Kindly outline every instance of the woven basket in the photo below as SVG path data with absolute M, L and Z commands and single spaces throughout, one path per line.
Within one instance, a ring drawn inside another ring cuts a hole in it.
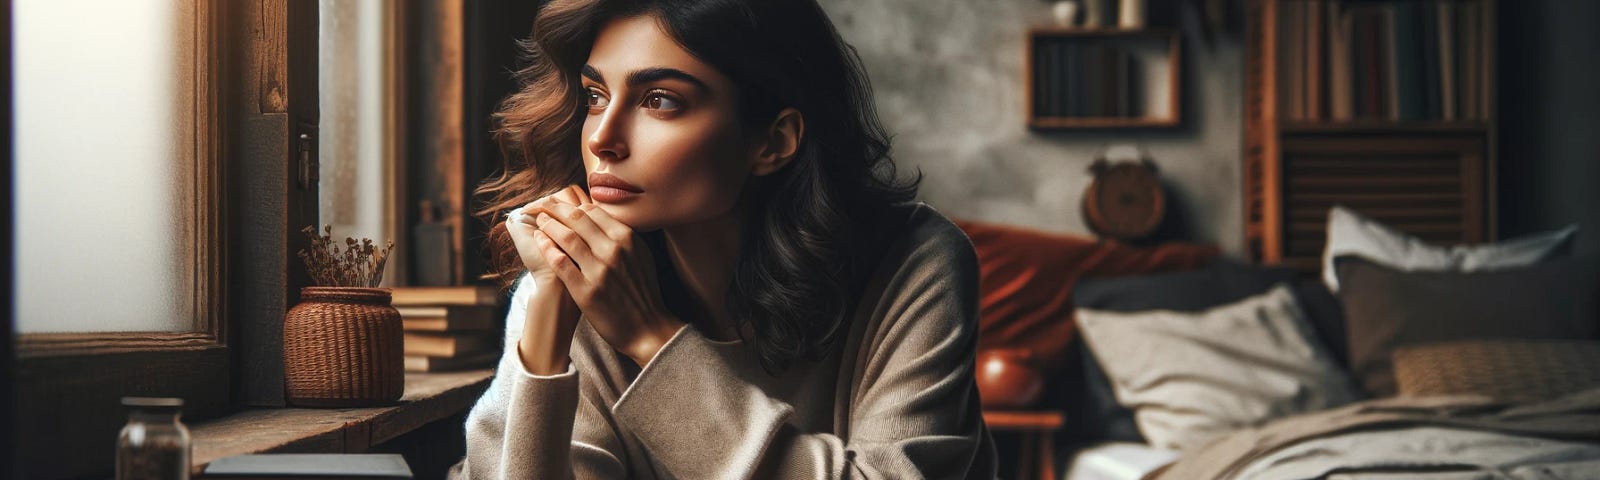
M 301 292 L 301 302 L 290 310 L 285 317 L 283 345 L 287 402 L 295 406 L 318 407 L 345 407 L 374 406 L 393 403 L 400 398 L 404 391 L 403 332 L 399 314 L 391 304 L 390 289 L 345 287 L 304 287 Z

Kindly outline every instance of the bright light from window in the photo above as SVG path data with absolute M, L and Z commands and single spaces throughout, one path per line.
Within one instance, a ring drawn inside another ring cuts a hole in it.
M 191 170 L 195 161 L 194 14 L 193 0 L 124 0 L 91 2 L 20 0 L 14 3 L 15 215 L 17 330 L 22 333 L 109 331 L 184 331 L 195 329 L 194 281 L 192 252 L 195 224 Z

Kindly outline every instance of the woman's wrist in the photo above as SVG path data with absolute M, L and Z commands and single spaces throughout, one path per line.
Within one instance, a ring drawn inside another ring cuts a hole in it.
M 533 291 L 528 300 L 522 335 L 517 345 L 519 358 L 529 373 L 546 376 L 564 373 L 567 369 L 570 348 L 579 312 L 562 285 L 553 275 L 543 276 L 536 272 L 533 276 Z

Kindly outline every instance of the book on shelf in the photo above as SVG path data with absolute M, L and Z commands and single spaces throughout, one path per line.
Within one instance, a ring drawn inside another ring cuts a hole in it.
M 422 332 L 408 331 L 403 334 L 403 350 L 405 355 L 416 355 L 451 358 L 475 354 L 493 350 L 493 336 L 488 332 Z
M 465 286 L 396 287 L 392 289 L 392 302 L 396 307 L 405 306 L 437 306 L 441 305 L 480 306 L 496 306 L 501 304 L 505 299 L 496 287 L 488 285 L 463 285 Z
M 1396 52 L 1396 29 L 1398 25 L 1396 18 L 1396 5 L 1378 5 L 1379 21 L 1376 32 L 1381 36 L 1379 40 L 1380 70 L 1381 91 L 1380 96 L 1380 117 L 1392 121 L 1400 119 L 1399 110 L 1399 73 L 1398 60 Z
M 1119 117 L 1140 117 L 1144 115 L 1139 101 L 1144 85 L 1140 74 L 1138 57 L 1132 51 L 1123 51 L 1118 57 L 1117 69 L 1114 84 L 1122 86 L 1118 94 L 1116 111 Z
M 1081 111 L 1077 116 L 1092 117 L 1098 117 L 1103 116 L 1104 81 L 1099 75 L 1103 70 L 1106 54 L 1106 46 L 1096 43 L 1084 46 L 1082 63 L 1079 68 L 1069 73 L 1079 80 L 1081 86 L 1080 93 L 1077 97 Z
M 1352 50 L 1350 40 L 1352 33 L 1352 25 L 1349 16 L 1339 15 L 1340 9 L 1338 3 L 1329 3 L 1327 15 L 1329 24 L 1328 57 L 1329 93 L 1328 104 L 1329 118 L 1335 121 L 1348 121 L 1354 118 L 1353 106 L 1354 102 L 1353 84 L 1351 76 L 1352 68 Z
M 1321 121 L 1380 120 L 1397 122 L 1483 120 L 1488 115 L 1484 92 L 1487 87 L 1485 32 L 1486 5 L 1481 0 L 1308 0 L 1278 2 L 1277 66 L 1279 113 L 1289 121 Z
M 456 357 L 439 357 L 423 355 L 404 355 L 405 370 L 412 372 L 433 372 L 454 371 L 492 367 L 499 357 L 499 353 L 490 351 Z
M 1305 42 L 1305 60 L 1307 64 L 1307 84 L 1305 90 L 1307 98 L 1304 99 L 1306 119 L 1324 119 L 1322 107 L 1325 96 L 1323 92 L 1324 65 L 1323 54 L 1326 34 L 1322 29 L 1323 23 L 1324 3 L 1320 0 L 1313 0 L 1304 6 L 1306 18 L 1305 32 L 1308 37 Z
M 496 329 L 495 316 L 498 311 L 497 307 L 477 306 L 443 305 L 445 306 L 402 306 L 396 307 L 402 319 L 403 329 L 407 331 L 442 331 L 489 330 Z
M 374 480 L 385 479 L 413 479 L 413 474 L 401 454 L 289 453 L 271 454 L 250 454 L 225 457 L 209 463 L 198 478 L 221 480 L 315 480 L 360 479 Z
M 1077 72 L 1082 72 L 1083 67 L 1079 60 L 1083 58 L 1083 46 L 1076 43 L 1061 43 L 1061 56 L 1058 60 L 1059 67 L 1056 71 L 1056 83 L 1061 89 L 1061 94 L 1056 95 L 1056 110 L 1061 113 L 1062 117 L 1085 117 L 1085 109 L 1083 109 L 1083 79 Z
M 1460 36 L 1461 44 L 1458 66 L 1463 88 L 1457 88 L 1464 120 L 1480 120 L 1486 118 L 1486 112 L 1482 105 L 1480 94 L 1482 87 L 1483 43 L 1482 28 L 1482 9 L 1480 4 L 1462 4 L 1457 6 L 1458 35 Z
M 1394 68 L 1391 72 L 1392 96 L 1395 108 L 1391 118 L 1402 121 L 1412 121 L 1425 119 L 1425 99 L 1423 65 L 1424 56 L 1420 39 L 1420 29 L 1422 14 L 1420 3 L 1410 2 L 1392 6 L 1394 27 L 1388 31 L 1395 53 L 1390 57 Z
M 1417 39 L 1420 57 L 1419 66 L 1421 86 L 1419 95 L 1422 106 L 1422 119 L 1443 119 L 1442 109 L 1441 82 L 1439 63 L 1440 48 L 1437 21 L 1434 17 L 1436 13 L 1434 4 L 1426 3 L 1419 3 L 1413 6 L 1417 9 Z
M 1040 42 L 1044 48 L 1039 48 L 1042 56 L 1038 62 L 1040 69 L 1040 97 L 1044 103 L 1040 107 L 1040 117 L 1060 117 L 1064 112 L 1058 107 L 1061 102 L 1061 42 L 1052 38 L 1043 38 Z
M 1456 57 L 1455 11 L 1453 2 L 1441 2 L 1436 5 L 1437 13 L 1439 59 L 1441 111 L 1441 118 L 1445 120 L 1455 120 L 1459 117 L 1458 103 L 1456 99 L 1457 82 L 1456 67 L 1457 62 Z

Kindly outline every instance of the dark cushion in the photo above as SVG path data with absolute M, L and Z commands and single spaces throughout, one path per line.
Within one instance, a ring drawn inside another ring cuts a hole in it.
M 1484 339 L 1582 339 L 1595 337 L 1600 316 L 1600 261 L 1595 257 L 1552 260 L 1528 266 L 1480 272 L 1402 271 L 1348 255 L 1335 260 L 1341 287 L 1340 297 L 1346 313 L 1349 348 L 1349 367 L 1355 379 L 1373 396 L 1393 396 L 1396 391 L 1391 355 L 1397 347 L 1442 341 Z
M 1339 299 L 1321 279 L 1308 277 L 1298 281 L 1294 288 L 1295 297 L 1302 309 L 1308 316 L 1319 341 L 1327 348 L 1333 359 L 1341 365 L 1347 364 L 1348 354 L 1346 324 L 1344 311 Z
M 1326 344 L 1342 366 L 1343 327 L 1337 301 L 1320 282 L 1313 278 L 1301 279 L 1295 271 L 1285 268 L 1265 268 L 1229 261 L 1219 261 L 1204 269 L 1186 272 L 1143 276 L 1086 280 L 1077 287 L 1073 300 L 1076 307 L 1113 312 L 1134 312 L 1150 310 L 1202 311 L 1264 293 L 1279 283 L 1294 285 L 1296 299 L 1310 318 L 1320 338 L 1310 340 Z M 1110 381 L 1090 351 L 1079 340 L 1074 346 L 1078 375 L 1067 375 L 1061 389 L 1052 389 L 1052 398 L 1059 396 L 1059 403 L 1065 405 L 1072 424 L 1070 440 L 1076 443 L 1089 443 L 1097 441 L 1144 441 L 1133 420 L 1133 412 L 1117 403 Z M 1332 334 L 1338 334 L 1338 342 L 1325 341 Z
M 1069 345 L 1075 338 L 1076 325 L 1072 317 L 1072 293 L 1075 285 L 1080 279 L 1189 270 L 1208 264 L 1218 252 L 1215 246 L 1186 243 L 1171 243 L 1147 247 L 1139 247 L 1075 235 L 1046 232 L 1027 228 L 957 219 L 956 224 L 970 237 L 979 261 L 980 276 L 979 349 L 1020 348 L 1031 350 L 1045 371 L 1059 372 L 1069 358 Z

